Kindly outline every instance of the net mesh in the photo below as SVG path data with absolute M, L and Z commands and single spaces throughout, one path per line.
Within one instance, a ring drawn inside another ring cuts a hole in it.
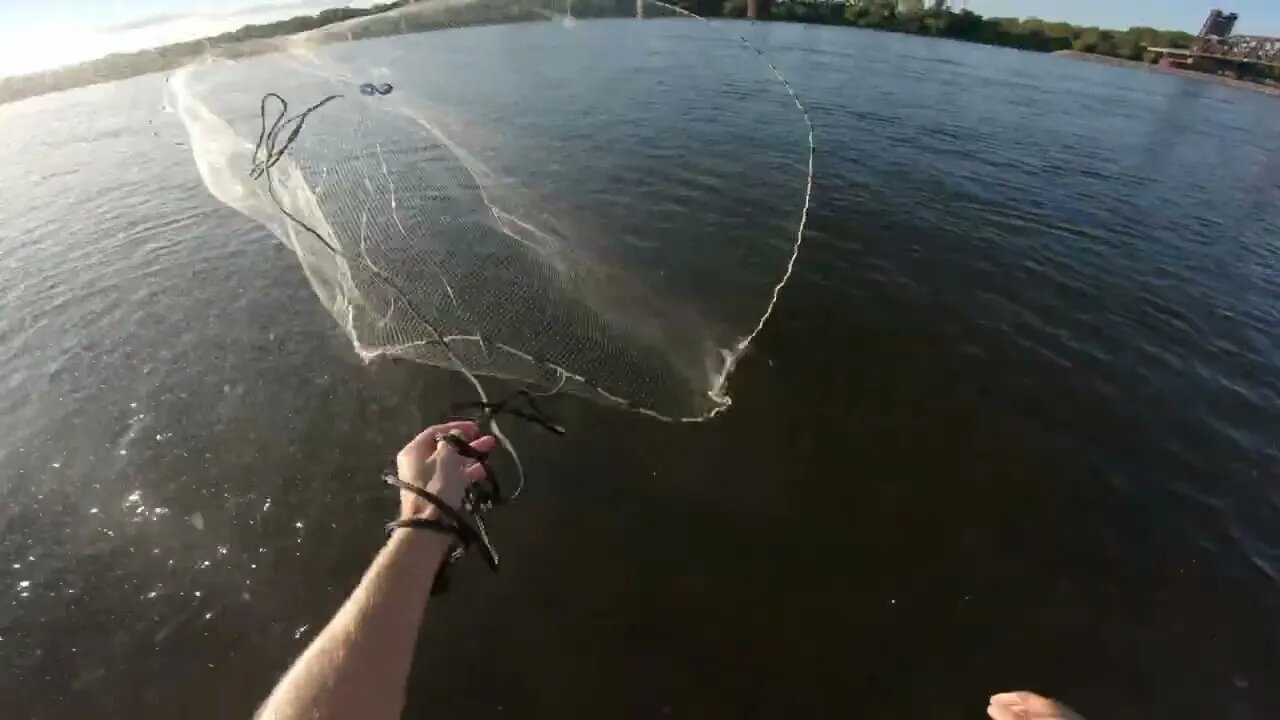
M 197 166 L 214 196 L 262 223 L 295 252 L 315 292 L 364 357 L 393 356 L 479 375 L 500 377 L 588 397 L 667 419 L 703 420 L 728 406 L 727 378 L 770 312 L 798 254 L 811 181 L 812 127 L 789 85 L 746 36 L 748 23 L 709 23 L 670 6 L 649 2 L 417 2 L 292 36 L 237 46 L 183 69 L 170 78 L 170 102 L 188 129 Z M 744 220 L 743 203 L 753 204 L 752 221 Z

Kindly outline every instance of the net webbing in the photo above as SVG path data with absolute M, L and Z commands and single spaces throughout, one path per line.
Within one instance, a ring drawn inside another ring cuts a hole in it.
M 485 398 L 478 376 L 488 375 L 593 398 L 666 420 L 703 420 L 729 407 L 728 377 L 770 317 L 800 253 L 812 185 L 813 129 L 807 112 L 784 76 L 748 38 L 749 24 L 711 23 L 659 2 L 626 3 L 626 18 L 614 3 L 578 3 L 578 12 L 596 16 L 587 23 L 560 3 L 422 2 L 283 39 L 244 57 L 211 59 L 179 72 L 172 80 L 173 104 L 190 131 L 197 165 L 214 195 L 262 222 L 295 251 L 316 293 L 365 357 L 390 355 L 461 371 Z M 772 223 L 738 221 L 742 202 L 758 203 L 764 189 L 777 209 Z M 761 173 L 748 179 L 732 173 L 723 158 L 754 151 Z M 734 124 L 731 138 L 715 132 L 738 103 L 751 120 Z M 665 87 L 677 77 L 682 90 Z

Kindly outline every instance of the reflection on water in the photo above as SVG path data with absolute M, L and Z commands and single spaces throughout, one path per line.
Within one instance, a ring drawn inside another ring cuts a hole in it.
M 555 410 L 572 435 L 561 441 L 518 430 L 532 477 L 526 501 L 493 517 L 508 562 L 499 576 L 465 567 L 455 595 L 431 607 L 411 703 L 437 714 L 705 716 L 976 715 L 990 691 L 1029 685 L 1068 699 L 1088 716 L 1270 717 L 1280 708 L 1274 682 L 1280 505 L 1275 494 L 1280 387 L 1276 100 L 1209 84 L 998 49 L 831 28 L 760 25 L 750 29 L 810 103 L 820 146 L 812 233 L 795 282 L 734 384 L 735 410 L 705 427 L 668 426 L 567 398 Z M 313 296 L 290 253 L 203 192 L 173 117 L 160 112 L 161 78 L 147 78 L 0 106 L 0 466 L 3 470 L 0 631 L 4 696 L 14 717 L 220 717 L 246 714 L 359 577 L 393 505 L 376 476 L 400 444 L 467 390 L 449 374 L 399 363 L 360 364 Z M 752 154 L 715 152 L 700 157 L 722 179 L 752 174 Z M 692 237 L 700 217 L 672 212 L 662 220 Z M 605 154 L 574 159 L 584 171 L 609 167 Z M 726 111 L 717 129 L 729 135 L 739 116 Z M 680 170 L 655 161 L 655 183 Z M 608 188 L 583 183 L 582 203 Z

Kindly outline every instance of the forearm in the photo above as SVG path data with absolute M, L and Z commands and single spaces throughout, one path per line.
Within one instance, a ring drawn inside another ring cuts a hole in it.
M 394 720 L 400 716 L 416 638 L 434 577 L 448 550 L 449 539 L 435 531 L 401 528 L 384 546 L 352 595 L 282 679 L 257 715 L 266 720 L 363 718 Z

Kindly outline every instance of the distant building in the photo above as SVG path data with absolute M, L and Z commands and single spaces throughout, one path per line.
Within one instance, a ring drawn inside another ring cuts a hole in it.
M 1280 72 L 1280 38 L 1233 35 L 1239 15 L 1214 9 L 1210 14 L 1190 47 L 1176 48 L 1147 47 L 1146 51 L 1155 56 L 1161 66 L 1186 69 L 1244 79 L 1273 83 Z
M 1237 13 L 1227 13 L 1221 10 L 1212 10 L 1199 35 L 1203 38 L 1208 37 L 1216 37 L 1223 38 L 1231 36 L 1239 17 Z

